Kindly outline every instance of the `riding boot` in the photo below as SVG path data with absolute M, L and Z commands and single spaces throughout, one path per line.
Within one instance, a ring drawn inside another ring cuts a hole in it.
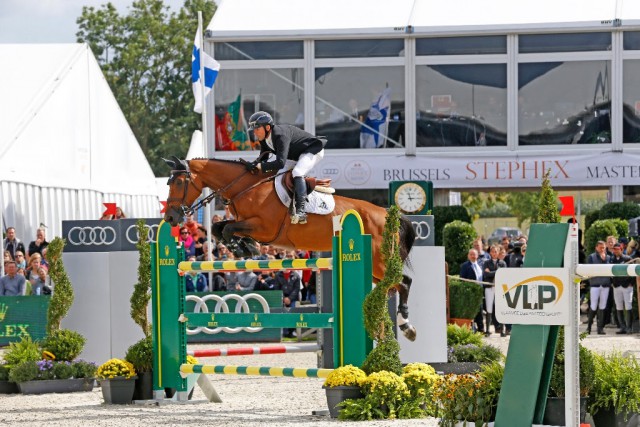
M 587 332 L 586 330 L 587 334 L 591 334 L 593 322 L 594 314 L 594 312 L 589 305 L 588 310 L 588 311 Z
M 625 316 L 626 330 L 627 334 L 632 334 L 633 325 L 632 314 L 633 310 L 630 309 L 625 311 Z
M 486 323 L 485 332 L 485 336 L 487 337 L 491 335 L 490 331 L 489 329 L 492 322 L 492 317 L 491 313 L 486 313 L 485 316 L 485 325 Z
M 617 315 L 619 326 L 619 328 L 617 332 L 616 330 L 616 334 L 626 334 L 627 332 L 627 328 L 625 324 L 624 314 L 624 310 L 617 310 Z
M 600 309 L 598 309 L 596 314 L 597 326 L 597 334 L 602 335 L 606 334 L 604 330 L 604 310 Z
M 293 177 L 294 185 L 294 197 L 295 209 L 293 214 L 291 217 L 291 224 L 305 224 L 307 221 L 307 216 L 305 211 L 306 199 L 306 184 L 303 177 Z

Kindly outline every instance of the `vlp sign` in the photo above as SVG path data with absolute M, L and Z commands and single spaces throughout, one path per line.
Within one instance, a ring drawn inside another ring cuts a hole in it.
M 495 280 L 495 307 L 497 320 L 501 323 L 506 324 L 566 325 L 569 321 L 570 315 L 570 295 L 569 288 L 570 284 L 568 269 L 560 268 L 523 268 L 511 269 L 507 268 L 497 270 Z

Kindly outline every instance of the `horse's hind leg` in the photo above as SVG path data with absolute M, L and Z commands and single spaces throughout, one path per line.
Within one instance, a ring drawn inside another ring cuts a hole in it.
M 409 320 L 408 303 L 408 298 L 412 280 L 409 276 L 403 275 L 402 282 L 396 287 L 400 296 L 400 298 L 397 315 L 397 323 L 400 329 L 408 340 L 415 341 L 416 335 L 416 330 L 414 326 L 410 324 Z
M 223 239 L 228 242 L 227 247 L 238 257 L 253 257 L 259 255 L 255 240 L 248 236 L 238 236 L 238 234 L 248 234 L 252 228 L 245 222 L 233 222 L 231 221 L 222 228 L 221 233 Z

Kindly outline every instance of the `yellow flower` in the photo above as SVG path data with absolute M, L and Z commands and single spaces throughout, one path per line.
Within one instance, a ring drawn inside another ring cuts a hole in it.
M 43 353 L 42 354 L 44 359 L 49 360 L 55 360 L 56 358 L 54 354 L 48 351 L 43 351 Z
M 135 369 L 132 364 L 124 360 L 115 358 L 109 360 L 101 365 L 98 369 L 96 373 L 97 377 L 101 379 L 111 379 L 117 377 L 121 377 L 130 378 L 136 375 Z
M 188 364 L 195 365 L 199 364 L 199 362 L 196 357 L 189 355 L 187 355 L 186 363 Z
M 324 387 L 350 386 L 361 386 L 361 384 L 366 378 L 365 372 L 358 368 L 352 365 L 348 365 L 334 369 L 325 380 Z

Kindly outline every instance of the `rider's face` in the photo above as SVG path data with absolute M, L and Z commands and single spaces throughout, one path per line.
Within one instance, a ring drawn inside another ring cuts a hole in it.
M 262 141 L 264 140 L 266 135 L 266 131 L 264 126 L 262 126 L 255 128 L 253 131 L 255 138 L 258 141 Z

